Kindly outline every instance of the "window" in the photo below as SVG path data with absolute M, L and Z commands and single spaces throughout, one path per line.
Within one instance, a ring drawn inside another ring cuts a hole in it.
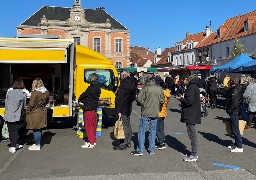
M 100 38 L 94 38 L 94 51 L 101 52 L 101 49 Z
M 80 37 L 74 37 L 74 44 L 80 45 Z
M 244 30 L 245 32 L 249 30 L 249 26 L 248 21 L 245 21 L 244 24 Z
M 101 87 L 102 88 L 110 90 L 112 90 L 113 92 L 115 84 L 115 79 L 113 71 L 108 69 L 85 69 L 84 72 L 84 82 L 89 83 L 90 81 L 90 77 L 92 73 L 96 73 L 98 76 L 98 81 Z
M 81 5 L 80 0 L 75 0 L 75 5 Z
M 229 47 L 226 47 L 226 58 L 229 58 L 229 52 L 230 54 L 229 50 Z
M 116 63 L 115 61 L 115 66 L 118 70 L 118 68 L 122 68 L 123 66 L 122 67 L 122 62 L 118 61 Z
M 122 51 L 122 39 L 116 39 L 115 42 L 115 52 L 117 53 L 121 53 Z

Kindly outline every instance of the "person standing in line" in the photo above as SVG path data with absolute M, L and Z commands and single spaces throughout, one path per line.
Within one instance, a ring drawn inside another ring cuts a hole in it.
M 164 123 L 164 121 L 167 115 L 167 107 L 169 100 L 171 96 L 171 92 L 168 88 L 168 87 L 165 83 L 161 83 L 160 86 L 162 87 L 164 94 L 164 98 L 165 98 L 163 106 L 162 104 L 161 112 L 159 114 L 157 122 L 157 128 L 156 133 L 158 145 L 157 144 L 156 149 L 161 150 L 166 148 L 165 143 Z
M 246 130 L 250 130 L 251 126 L 251 124 L 256 113 L 256 85 L 255 80 L 254 78 L 250 78 L 249 80 L 249 84 L 246 88 L 244 93 L 243 96 L 244 101 L 248 104 L 248 120 L 245 128 Z
M 25 128 L 33 130 L 34 142 L 36 142 L 27 149 L 31 150 L 39 150 L 41 149 L 42 129 L 46 127 L 47 127 L 47 112 L 46 105 L 48 104 L 49 100 L 49 92 L 45 87 L 43 82 L 40 78 L 36 78 L 32 83 L 32 91 L 31 95 L 26 112 L 26 120 L 27 124 Z
M 225 94 L 224 92 L 225 96 L 225 98 L 227 98 L 230 86 L 230 82 L 229 84 L 230 79 L 230 75 L 228 74 L 227 73 L 223 81 L 224 90 Z
M 84 116 L 85 128 L 88 139 L 88 143 L 87 140 L 84 145 L 81 146 L 81 148 L 94 148 L 96 144 L 96 136 L 97 116 L 97 111 L 98 103 L 101 92 L 100 86 L 98 82 L 98 76 L 96 73 L 92 73 L 90 76 L 90 85 L 86 90 L 86 91 L 81 94 L 78 100 L 78 102 L 83 104 L 82 109 L 83 107 L 84 112 Z
M 243 98 L 241 105 L 241 115 L 240 119 L 245 120 L 248 124 L 248 115 L 247 113 L 248 105 L 246 101 L 247 100 Z M 248 84 L 248 78 L 244 75 L 242 75 L 240 79 L 240 84 L 242 88 L 242 93 L 243 95 L 245 91 L 247 86 L 248 86 L 249 82 Z M 246 129 L 250 130 L 250 127 L 246 125 L 245 128 Z
M 139 128 L 138 137 L 138 145 L 136 151 L 131 152 L 131 154 L 137 156 L 141 156 L 143 155 L 145 139 L 145 135 L 147 127 L 148 125 L 149 127 L 149 152 L 152 156 L 154 154 L 155 150 L 156 131 L 157 123 L 158 116 L 162 105 L 164 102 L 164 94 L 162 88 L 158 85 L 155 84 L 154 75 L 152 74 L 148 74 L 147 77 L 147 81 L 146 86 L 142 89 L 138 95 L 137 99 L 137 103 L 142 106 L 141 107 L 141 115 Z
M 5 113 L 3 118 L 7 123 L 8 130 L 9 132 L 9 136 L 11 144 L 8 152 L 15 153 L 17 149 L 22 148 L 22 146 L 17 143 L 19 138 L 19 134 L 18 134 L 20 126 L 21 119 L 24 114 L 24 108 L 26 104 L 26 95 L 27 94 L 22 91 L 24 88 L 24 84 L 23 80 L 19 78 L 15 80 L 13 86 L 13 90 L 8 91 L 5 102 Z
M 208 81 L 208 83 L 210 94 L 210 105 L 212 108 L 212 109 L 216 108 L 217 94 L 217 80 L 214 73 L 211 73 L 210 77 Z
M 132 110 L 132 104 L 133 102 L 136 98 L 136 88 L 132 78 L 129 76 L 129 72 L 124 70 L 121 74 L 121 82 L 116 94 L 115 105 L 116 103 L 116 108 L 118 115 L 118 117 L 122 119 L 124 130 L 125 139 L 118 146 L 114 147 L 114 150 L 124 150 L 131 147 L 132 130 L 131 128 L 130 117 Z
M 191 142 L 192 150 L 190 155 L 185 157 L 183 161 L 190 162 L 197 161 L 198 159 L 197 148 L 198 150 L 198 143 L 196 130 L 195 128 L 196 124 L 201 124 L 201 112 L 200 95 L 200 91 L 198 85 L 198 80 L 197 75 L 193 74 L 193 75 L 189 76 L 187 82 L 187 87 L 185 91 L 184 96 L 179 97 L 175 97 L 181 102 L 181 107 L 182 111 L 181 116 L 181 122 L 186 124 L 188 136 L 189 137 Z
M 231 78 L 230 81 L 230 91 L 227 102 L 227 106 L 226 110 L 230 117 L 232 130 L 234 136 L 235 142 L 233 145 L 227 147 L 232 150 L 230 151 L 232 152 L 243 152 L 242 140 L 239 128 L 239 116 L 241 113 L 242 94 L 242 88 L 239 84 L 239 82 L 238 78 Z

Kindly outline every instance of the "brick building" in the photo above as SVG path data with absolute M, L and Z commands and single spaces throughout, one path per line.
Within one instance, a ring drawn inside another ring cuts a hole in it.
M 106 12 L 102 7 L 94 9 L 84 9 L 81 5 L 81 0 L 74 0 L 74 4 L 72 8 L 44 6 L 42 7 L 36 12 L 18 26 L 17 27 L 17 37 L 21 38 L 30 37 L 59 38 L 74 39 L 76 43 L 90 48 L 100 53 L 110 59 L 115 64 L 117 68 L 130 66 L 130 34 L 128 29 Z

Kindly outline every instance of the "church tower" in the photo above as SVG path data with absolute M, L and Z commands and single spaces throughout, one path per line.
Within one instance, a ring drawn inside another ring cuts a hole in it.
M 69 21 L 78 23 L 85 22 L 85 17 L 84 10 L 81 6 L 81 0 L 74 0 L 74 4 L 72 9 L 71 7 L 70 13 L 70 17 Z

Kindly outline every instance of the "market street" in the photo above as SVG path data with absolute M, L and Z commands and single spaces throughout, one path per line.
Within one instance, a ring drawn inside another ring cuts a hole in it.
M 174 98 L 170 98 L 168 115 L 165 124 L 166 142 L 167 148 L 164 150 L 156 150 L 155 155 L 150 155 L 145 151 L 143 157 L 133 156 L 129 154 L 136 147 L 140 108 L 134 104 L 131 117 L 133 133 L 133 143 L 131 148 L 126 150 L 118 151 L 113 150 L 113 145 L 115 141 L 112 134 L 113 130 L 113 126 L 107 128 L 103 128 L 102 136 L 97 139 L 97 146 L 93 149 L 81 149 L 83 141 L 76 136 L 76 131 L 71 127 L 63 128 L 55 128 L 58 126 L 63 126 L 63 124 L 56 124 L 50 128 L 43 131 L 43 146 L 41 151 L 28 151 L 28 146 L 32 144 L 32 135 L 28 136 L 27 142 L 22 149 L 13 154 L 10 153 L 7 146 L 9 142 L 0 142 L 0 180 L 29 179 L 96 179 L 171 179 L 176 180 L 193 179 L 197 180 L 206 179 L 256 179 L 256 168 L 255 164 L 256 150 L 255 128 L 245 132 L 243 137 L 244 153 L 231 153 L 227 147 L 231 142 L 230 137 L 226 136 L 224 119 L 228 116 L 220 105 L 217 109 L 209 109 L 209 115 L 202 119 L 202 124 L 197 126 L 199 145 L 199 161 L 195 163 L 183 162 L 184 154 L 188 153 L 187 147 L 190 148 L 190 141 L 187 136 L 185 124 L 179 123 L 180 115 L 180 109 L 178 101 Z

